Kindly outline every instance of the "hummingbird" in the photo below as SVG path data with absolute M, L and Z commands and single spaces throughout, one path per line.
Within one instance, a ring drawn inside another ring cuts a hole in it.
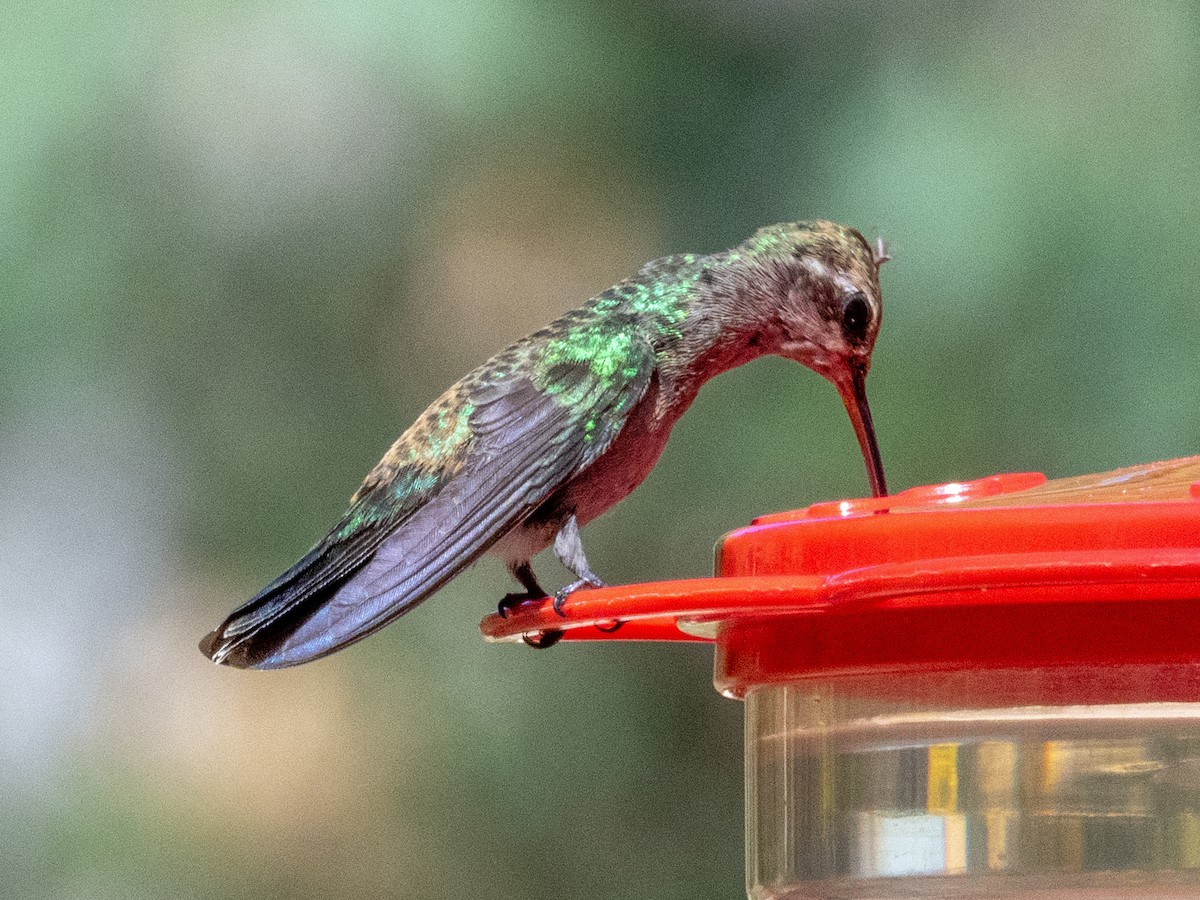
M 708 379 L 768 353 L 796 360 L 835 385 L 854 426 L 874 496 L 886 495 L 885 477 L 864 386 L 881 318 L 880 267 L 888 258 L 881 241 L 872 246 L 859 231 L 826 220 L 769 225 L 732 249 L 710 254 L 679 254 L 648 262 L 641 270 L 492 357 L 439 396 L 397 440 L 366 477 L 340 520 L 303 558 L 234 612 L 200 642 L 200 650 L 215 662 L 241 668 L 275 669 L 316 660 L 362 639 L 414 608 L 488 551 L 499 555 L 524 592 L 508 594 L 498 605 L 502 616 L 522 602 L 548 599 L 531 566 L 531 558 L 549 546 L 576 579 L 552 595 L 559 614 L 572 591 L 604 585 L 587 561 L 579 529 L 632 492 L 655 466 L 673 427 Z M 526 639 L 535 647 L 554 644 L 561 630 Z

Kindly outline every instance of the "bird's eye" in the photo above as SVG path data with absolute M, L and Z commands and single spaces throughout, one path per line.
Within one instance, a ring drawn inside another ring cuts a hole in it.
M 860 292 L 851 295 L 844 301 L 842 315 L 842 324 L 844 335 L 852 341 L 861 341 L 866 335 L 871 321 L 871 311 L 865 295 Z

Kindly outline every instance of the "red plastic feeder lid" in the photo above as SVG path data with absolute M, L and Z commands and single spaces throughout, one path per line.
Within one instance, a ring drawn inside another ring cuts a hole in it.
M 547 601 L 525 605 L 506 618 L 489 615 L 480 626 L 488 640 L 516 640 L 539 632 L 561 630 L 565 639 L 703 640 L 717 642 L 716 681 L 723 693 L 739 697 L 750 687 L 814 676 L 975 667 L 1019 667 L 1078 664 L 1200 662 L 1200 456 L 1053 481 L 1038 473 L 1001 474 L 975 481 L 914 488 L 886 498 L 820 503 L 803 510 L 761 517 L 720 540 L 714 578 L 618 586 L 574 592 L 560 617 Z

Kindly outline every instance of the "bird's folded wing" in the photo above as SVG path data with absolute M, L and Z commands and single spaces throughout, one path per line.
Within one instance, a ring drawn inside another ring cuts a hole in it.
M 360 494 L 343 521 L 298 564 L 236 612 L 200 645 L 214 660 L 240 667 L 275 668 L 294 665 L 327 655 L 374 632 L 424 600 L 477 558 L 561 486 L 588 466 L 611 444 L 653 377 L 655 359 L 651 345 L 635 334 L 633 339 L 609 342 L 619 353 L 617 377 L 612 377 L 614 359 L 598 367 L 583 354 L 557 357 L 534 375 L 516 371 L 492 380 L 483 371 L 464 385 L 471 405 L 470 434 L 452 468 L 404 508 L 373 516 L 363 514 L 396 487 L 392 479 L 375 484 Z M 347 525 L 357 510 L 364 521 L 357 530 Z M 421 477 L 401 468 L 395 477 Z

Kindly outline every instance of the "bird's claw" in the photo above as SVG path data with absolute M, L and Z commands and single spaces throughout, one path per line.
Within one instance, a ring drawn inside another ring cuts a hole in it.
M 563 636 L 564 632 L 561 630 L 548 630 L 522 635 L 522 640 L 526 645 L 535 649 L 547 649 L 555 645 Z
M 517 609 L 523 604 L 532 601 L 544 599 L 542 596 L 534 596 L 529 593 L 509 593 L 502 598 L 497 605 L 497 614 L 503 619 L 507 619 L 512 612 Z
M 553 609 L 558 616 L 565 618 L 565 602 L 572 593 L 583 588 L 601 588 L 606 586 L 600 581 L 594 578 L 584 578 L 565 586 L 554 594 L 553 603 Z

